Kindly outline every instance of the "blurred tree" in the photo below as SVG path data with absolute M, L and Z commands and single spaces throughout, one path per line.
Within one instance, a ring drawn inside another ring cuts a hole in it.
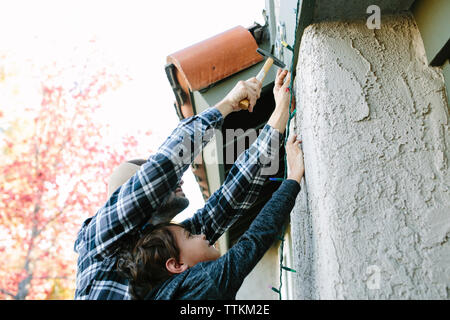
M 107 67 L 103 68 L 75 64 L 62 67 L 56 62 L 41 69 L 38 74 L 45 75 L 40 81 L 41 105 L 27 108 L 18 115 L 15 109 L 15 116 L 8 115 L 8 111 L 1 111 L 0 117 L 8 117 L 8 127 L 0 126 L 0 238 L 0 299 L 72 299 L 75 279 L 76 257 L 73 251 L 74 240 L 82 222 L 106 201 L 106 179 L 114 167 L 134 154 L 138 140 L 130 136 L 124 138 L 121 144 L 108 145 L 103 138 L 109 128 L 96 118 L 96 113 L 101 106 L 101 98 L 105 93 L 116 90 L 127 76 L 111 73 Z M 3 72 L 2 81 L 7 81 Z

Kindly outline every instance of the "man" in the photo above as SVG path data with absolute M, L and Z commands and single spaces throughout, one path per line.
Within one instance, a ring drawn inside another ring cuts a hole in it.
M 246 81 L 240 81 L 222 101 L 198 115 L 182 120 L 177 127 L 156 152 L 144 163 L 129 163 L 119 166 L 111 178 L 110 189 L 111 194 L 106 202 L 95 215 L 84 222 L 77 236 L 74 249 L 79 255 L 75 299 L 110 299 L 119 300 L 130 299 L 127 278 L 117 270 L 118 258 L 132 248 L 148 225 L 171 220 L 175 215 L 183 210 L 188 204 L 181 189 L 183 174 L 193 160 L 213 136 L 205 134 L 221 126 L 225 117 L 232 112 L 239 111 L 239 102 L 247 97 L 250 103 L 248 111 L 252 112 L 261 91 L 261 84 L 255 77 Z M 208 200 L 203 208 L 197 211 L 194 217 L 185 222 L 185 226 L 194 234 L 204 234 L 212 245 L 229 226 L 233 224 L 255 201 L 265 180 L 260 159 L 264 154 L 273 160 L 278 159 L 277 152 L 283 141 L 282 137 L 289 115 L 288 109 L 289 101 L 288 87 L 291 79 L 286 70 L 278 70 L 274 91 L 276 106 L 273 113 L 257 139 L 248 150 L 241 155 L 230 171 L 225 182 Z M 197 136 L 203 137 L 201 143 L 193 143 L 193 148 L 188 148 L 189 152 L 183 152 L 182 144 L 196 141 Z M 274 152 L 271 150 L 274 145 L 278 146 Z

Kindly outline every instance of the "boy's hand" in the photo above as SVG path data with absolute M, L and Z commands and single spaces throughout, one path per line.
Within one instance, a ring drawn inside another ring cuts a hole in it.
M 232 112 L 243 110 L 239 106 L 239 102 L 245 99 L 249 99 L 249 104 L 248 111 L 252 112 L 257 100 L 260 96 L 262 85 L 263 84 L 254 77 L 244 81 L 239 81 L 235 86 L 220 103 L 216 106 L 222 113 L 225 116 Z
M 288 168 L 288 172 L 287 179 L 291 179 L 296 180 L 299 184 L 304 174 L 304 166 L 303 153 L 299 145 L 302 141 L 297 140 L 297 135 L 293 134 L 288 140 L 286 144 L 286 153 Z

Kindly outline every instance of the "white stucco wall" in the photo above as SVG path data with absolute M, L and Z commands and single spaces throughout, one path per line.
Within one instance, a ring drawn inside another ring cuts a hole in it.
M 450 299 L 450 197 L 448 107 L 444 93 L 444 80 L 440 70 L 428 67 L 421 37 L 411 15 L 382 16 L 381 30 L 371 30 L 366 27 L 365 20 L 348 22 L 324 22 L 311 25 L 306 29 L 302 39 L 297 67 L 296 91 L 297 105 L 296 128 L 303 141 L 305 165 L 305 178 L 302 193 L 291 216 L 291 223 L 294 252 L 296 299 Z
M 279 259 L 278 252 L 278 246 L 273 245 L 266 253 L 251 272 L 245 279 L 242 285 L 236 295 L 236 300 L 278 300 L 278 294 L 270 289 L 271 286 L 278 288 L 279 282 L 279 267 L 278 263 Z

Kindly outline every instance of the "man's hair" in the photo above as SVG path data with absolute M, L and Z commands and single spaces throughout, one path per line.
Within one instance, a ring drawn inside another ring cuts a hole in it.
M 132 159 L 134 160 L 130 160 L 126 162 L 130 163 L 140 166 L 147 162 L 147 160 L 143 159 Z
M 118 271 L 126 277 L 129 281 L 129 291 L 132 299 L 136 300 L 142 299 L 157 285 L 168 279 L 171 275 L 166 266 L 166 261 L 170 258 L 175 258 L 178 262 L 180 251 L 173 236 L 168 227 L 173 225 L 183 227 L 175 223 L 168 222 L 145 228 L 141 236 L 132 250 L 124 250 L 119 254 L 119 258 L 117 262 Z
M 134 159 L 124 162 L 123 162 L 116 167 L 108 178 L 108 187 L 107 185 L 108 198 L 121 186 L 135 174 L 146 161 L 145 159 Z

